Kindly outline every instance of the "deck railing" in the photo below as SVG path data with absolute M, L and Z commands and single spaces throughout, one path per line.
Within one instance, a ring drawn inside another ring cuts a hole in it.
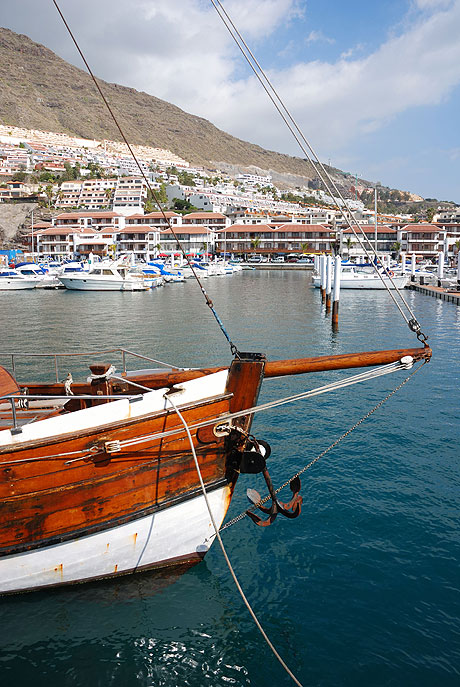
M 122 362 L 122 373 L 126 374 L 127 370 L 126 361 L 127 356 L 131 356 L 135 358 L 147 361 L 170 369 L 179 370 L 183 369 L 171 364 L 140 354 L 136 353 L 124 348 L 114 348 L 97 351 L 66 353 L 4 353 L 0 352 L 0 360 L 7 358 L 11 358 L 11 367 L 13 376 L 16 376 L 16 364 L 18 359 L 47 358 L 53 360 L 55 372 L 56 382 L 59 382 L 59 366 L 58 361 L 64 358 L 89 357 L 110 354 L 121 354 Z

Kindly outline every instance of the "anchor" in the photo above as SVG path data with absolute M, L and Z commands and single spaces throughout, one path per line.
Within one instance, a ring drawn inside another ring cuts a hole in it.
M 254 440 L 250 442 L 251 449 L 243 452 L 242 463 L 245 469 L 240 471 L 252 473 L 262 472 L 269 492 L 272 500 L 272 504 L 269 508 L 259 505 L 261 501 L 261 495 L 254 489 L 248 489 L 247 492 L 248 499 L 261 511 L 269 516 L 265 521 L 258 515 L 248 510 L 246 514 L 259 526 L 265 527 L 271 525 L 279 514 L 291 519 L 298 517 L 301 511 L 301 505 L 303 500 L 300 494 L 301 482 L 299 476 L 292 479 L 290 483 L 290 488 L 292 493 L 292 497 L 290 501 L 286 503 L 278 501 L 265 461 L 270 454 L 271 450 L 269 446 L 266 442 Z

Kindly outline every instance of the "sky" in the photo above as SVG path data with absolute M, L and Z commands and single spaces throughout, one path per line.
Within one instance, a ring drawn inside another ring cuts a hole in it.
M 426 197 L 460 202 L 460 0 L 221 0 L 224 7 L 320 159 L 359 177 Z M 57 0 L 94 73 L 105 80 L 135 88 L 172 103 L 192 114 L 206 118 L 223 131 L 268 149 L 303 157 L 302 151 L 249 68 L 209 0 Z M 82 62 L 51 0 L 1 0 L 0 24 L 45 45 L 67 61 L 83 69 Z

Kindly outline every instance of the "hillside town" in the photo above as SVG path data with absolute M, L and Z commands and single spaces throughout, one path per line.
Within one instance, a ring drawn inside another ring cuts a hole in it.
M 28 230 L 1 245 L 0 249 L 19 248 L 38 257 L 58 259 L 84 258 L 92 254 L 104 258 L 131 252 L 137 260 L 149 261 L 163 254 L 170 255 L 179 249 L 176 236 L 188 254 L 206 253 L 264 260 L 299 260 L 303 254 L 339 253 L 351 259 L 363 256 L 363 245 L 346 223 L 347 218 L 359 223 L 369 244 L 382 255 L 403 252 L 416 255 L 423 260 L 435 259 L 440 251 L 453 263 L 460 247 L 460 208 L 440 208 L 424 221 L 415 221 L 411 215 L 384 216 L 366 208 L 359 196 L 363 190 L 356 182 L 355 196 L 347 198 L 346 209 L 340 199 L 330 197 L 314 182 L 288 190 L 276 187 L 269 175 L 252 170 L 232 176 L 221 171 L 192 167 L 189 162 L 166 150 L 144 146 L 133 146 L 138 165 L 123 144 L 111 141 L 93 141 L 60 134 L 0 125 L 0 203 L 31 203 Z M 47 221 L 37 220 L 37 206 L 48 213 Z M 157 199 L 161 202 L 162 210 L 157 209 Z

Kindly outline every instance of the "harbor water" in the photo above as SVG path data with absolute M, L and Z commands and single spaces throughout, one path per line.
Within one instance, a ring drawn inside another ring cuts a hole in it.
M 303 509 L 298 520 L 277 519 L 270 528 L 258 528 L 246 517 L 221 532 L 224 544 L 247 598 L 277 650 L 304 687 L 447 687 L 460 684 L 459 508 L 460 464 L 460 308 L 412 291 L 405 294 L 432 346 L 433 358 L 409 382 L 302 475 Z M 179 575 L 144 573 L 110 581 L 0 598 L 0 684 L 37 687 L 254 686 L 293 684 L 267 646 L 241 600 L 216 541 L 204 561 Z M 229 363 L 230 348 L 196 284 L 191 280 L 146 293 L 45 291 L 0 292 L 1 353 L 79 352 L 123 347 L 181 367 Z M 247 271 L 228 277 L 208 279 L 205 286 L 230 336 L 240 350 L 262 352 L 269 360 L 416 346 L 418 342 L 385 292 L 345 291 L 341 294 L 339 332 L 333 332 L 309 273 L 298 271 Z M 331 445 L 411 373 L 402 372 L 255 415 L 253 435 L 270 443 L 269 470 L 276 488 Z M 355 373 L 347 371 L 264 380 L 261 403 L 310 389 Z M 241 475 L 227 519 L 231 520 L 247 508 L 246 488 L 266 493 L 261 475 Z M 15 366 L 18 380 L 43 378 L 45 362 L 38 358 Z M 87 376 L 90 357 L 81 366 L 71 358 L 59 361 L 59 378 Z M 8 367 L 11 359 L 3 355 L 0 363 Z M 291 492 L 286 488 L 280 496 L 287 501 Z M 98 358 L 113 362 L 109 353 Z

